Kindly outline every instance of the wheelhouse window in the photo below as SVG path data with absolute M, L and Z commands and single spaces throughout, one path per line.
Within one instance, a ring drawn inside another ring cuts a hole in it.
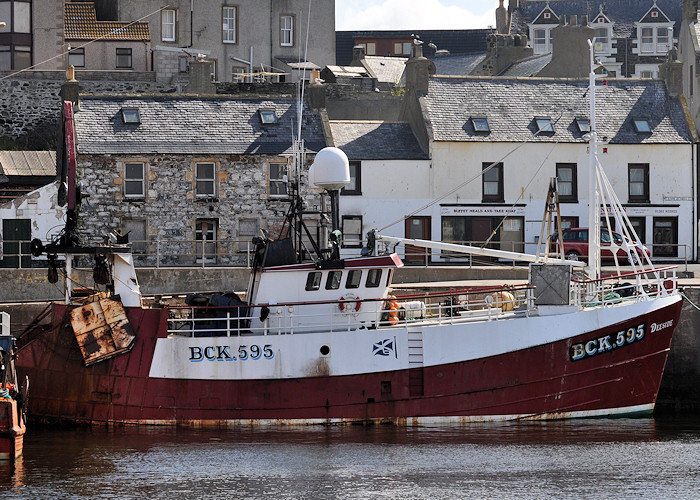
M 214 198 L 216 194 L 215 186 L 216 188 L 216 165 L 212 162 L 195 163 L 195 174 L 196 194 L 197 198 Z
M 116 48 L 116 68 L 121 69 L 132 69 L 132 48 Z
M 314 291 L 320 289 L 320 286 L 322 274 L 321 272 L 310 272 L 307 277 L 305 291 Z
M 273 162 L 269 162 L 269 194 L 270 198 L 287 198 L 288 194 L 287 187 L 287 179 L 288 181 L 287 172 L 288 168 L 287 163 Z
M 77 68 L 85 68 L 85 48 L 79 48 L 70 51 L 68 55 L 68 65 Z
M 482 168 L 483 172 L 482 177 L 482 203 L 493 202 L 504 202 L 503 168 L 503 163 L 498 163 L 494 164 L 490 163 L 483 163 Z
M 649 164 L 628 164 L 628 171 L 629 202 L 648 203 L 650 198 L 649 195 Z
M 557 182 L 559 201 L 564 202 L 577 202 L 577 168 L 576 164 L 570 163 L 556 163 L 556 172 Z
M 335 290 L 340 288 L 341 281 L 342 277 L 342 271 L 329 271 L 327 278 L 325 288 L 329 290 Z
M 358 160 L 349 162 L 350 178 L 350 183 L 341 189 L 340 194 L 343 195 L 361 195 L 361 164 Z
M 222 9 L 222 39 L 224 43 L 237 43 L 237 7 L 224 6 Z
M 361 270 L 349 270 L 347 278 L 345 287 L 348 289 L 354 289 L 359 288 L 361 282 L 362 272 Z
M 371 288 L 378 287 L 381 281 L 382 269 L 369 269 L 366 282 L 366 288 Z
M 125 163 L 124 180 L 124 196 L 127 198 L 145 198 L 145 165 L 141 162 L 133 162 L 131 163 Z
M 294 16 L 290 15 L 281 15 L 280 18 L 280 45 L 285 47 L 294 45 Z
M 161 12 L 161 40 L 167 42 L 172 42 L 176 41 L 176 10 L 172 9 L 163 9 Z

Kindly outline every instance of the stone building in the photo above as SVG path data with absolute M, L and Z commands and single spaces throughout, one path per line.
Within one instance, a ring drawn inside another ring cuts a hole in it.
M 309 13 L 308 0 L 284 0 L 272 2 L 261 2 L 254 0 L 240 0 L 233 2 L 226 0 L 171 0 L 165 8 L 161 0 L 117 0 L 119 20 L 143 20 L 149 23 L 152 36 L 153 65 L 159 81 L 170 81 L 186 70 L 188 61 L 201 54 L 214 62 L 212 76 L 214 80 L 225 82 L 270 78 L 274 80 L 297 81 L 305 74 L 307 80 L 311 69 L 318 69 L 335 63 L 335 5 L 333 0 L 315 1 Z M 306 41 L 307 28 L 309 35 L 308 45 Z M 305 62 L 304 52 L 308 46 Z
M 78 177 L 88 198 L 81 208 L 81 231 L 87 241 L 100 242 L 113 228 L 128 232 L 140 264 L 157 265 L 246 264 L 251 239 L 263 228 L 274 238 L 278 237 L 289 203 L 289 190 L 296 175 L 291 168 L 292 137 L 297 122 L 296 99 L 278 94 L 248 97 L 140 95 L 136 96 L 82 96 L 75 119 L 78 150 Z M 304 106 L 302 132 L 310 163 L 314 153 L 326 145 L 321 116 Z M 319 209 L 319 197 L 308 192 L 308 209 Z

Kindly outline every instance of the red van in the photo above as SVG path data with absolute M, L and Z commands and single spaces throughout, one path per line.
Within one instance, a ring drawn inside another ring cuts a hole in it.
M 564 251 L 565 257 L 570 260 L 588 260 L 588 228 L 572 228 L 562 231 Z M 622 246 L 624 236 L 616 232 L 601 228 L 601 260 L 608 261 L 614 261 L 613 254 L 610 248 L 611 240 L 618 246 Z M 639 253 L 644 252 L 647 256 L 651 255 L 650 249 L 638 242 L 633 242 L 630 244 L 636 246 Z M 627 260 L 627 255 L 623 248 L 618 248 L 617 253 L 618 259 L 623 262 Z M 557 252 L 559 248 L 557 244 Z

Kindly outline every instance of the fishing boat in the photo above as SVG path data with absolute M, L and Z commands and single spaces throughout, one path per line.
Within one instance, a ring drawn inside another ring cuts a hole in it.
M 116 237 L 114 243 L 99 247 L 82 248 L 75 237 L 75 144 L 66 144 L 68 179 L 68 222 L 63 236 L 48 244 L 33 242 L 34 255 L 48 254 L 50 267 L 64 254 L 68 273 L 74 255 L 94 256 L 96 292 L 79 299 L 68 289 L 64 303 L 51 304 L 49 326 L 31 331 L 19 338 L 18 369 L 33 380 L 31 415 L 39 419 L 89 423 L 219 426 L 258 424 L 323 424 L 357 422 L 390 422 L 409 425 L 430 423 L 639 415 L 652 413 L 682 304 L 673 267 L 656 268 L 634 242 L 638 240 L 597 159 L 598 139 L 595 130 L 595 74 L 591 69 L 590 157 L 589 262 L 570 261 L 545 249 L 532 255 L 444 243 L 392 237 L 371 231 L 362 256 L 341 259 L 338 249 L 338 189 L 349 180 L 347 157 L 334 147 L 318 152 L 308 174 L 310 185 L 330 195 L 332 221 L 327 244 L 309 241 L 296 183 L 287 220 L 286 238 L 258 238 L 247 292 L 193 295 L 181 304 L 148 303 L 141 295 L 128 244 Z M 529 261 L 529 280 L 519 286 L 396 289 L 392 276 L 404 264 L 396 253 L 378 250 L 398 244 Z M 601 275 L 599 211 L 614 223 L 632 270 Z M 306 164 L 302 142 L 296 146 L 296 180 Z M 304 242 L 313 246 L 316 258 L 302 261 Z M 71 103 L 65 102 L 66 132 L 72 131 Z
M 26 429 L 25 421 L 27 396 L 29 387 L 29 380 L 25 378 L 22 384 L 17 377 L 14 361 L 14 339 L 10 334 L 10 315 L 6 312 L 0 312 L 0 460 L 14 460 L 22 456 L 24 436 Z

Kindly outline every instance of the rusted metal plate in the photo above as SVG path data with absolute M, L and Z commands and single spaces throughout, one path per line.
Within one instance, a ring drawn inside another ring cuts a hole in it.
M 134 333 L 121 302 L 109 299 L 102 299 L 85 305 L 70 311 L 71 324 L 85 362 L 86 366 L 128 351 L 133 345 L 135 338 Z
M 130 347 L 135 339 L 135 335 L 126 315 L 124 308 L 121 302 L 108 299 L 103 299 L 100 303 L 106 322 L 110 326 L 114 343 L 117 349 L 125 349 Z

